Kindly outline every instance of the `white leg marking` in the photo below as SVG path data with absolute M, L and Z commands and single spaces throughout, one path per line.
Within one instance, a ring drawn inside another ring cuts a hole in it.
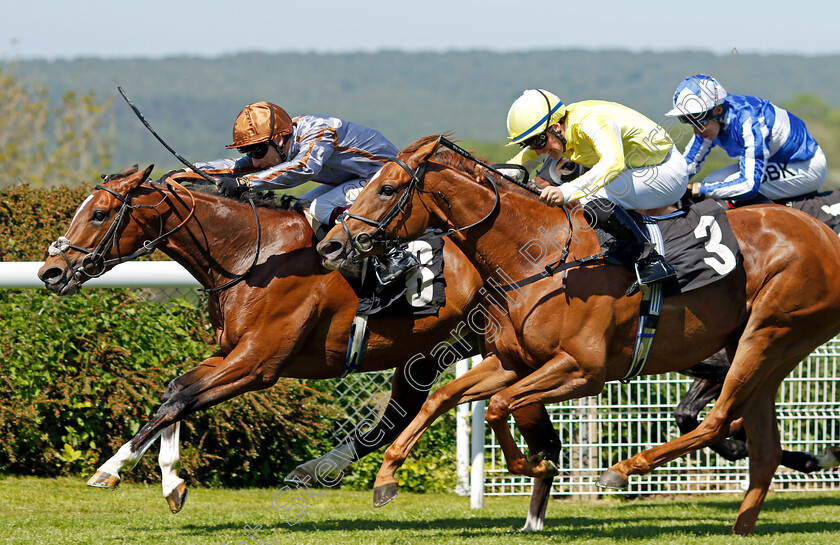
M 132 452 L 130 442 L 123 445 L 115 455 L 98 468 L 99 471 L 113 475 L 118 476 L 120 471 L 124 469 L 130 470 L 137 464 L 151 444 L 160 436 L 161 432 L 159 432 L 152 437 L 136 452 Z
M 180 421 L 164 429 L 161 435 L 161 441 L 159 457 L 159 464 L 161 469 L 163 497 L 168 497 L 170 493 L 176 489 L 184 480 L 178 477 L 177 472 L 179 465 L 179 443 Z

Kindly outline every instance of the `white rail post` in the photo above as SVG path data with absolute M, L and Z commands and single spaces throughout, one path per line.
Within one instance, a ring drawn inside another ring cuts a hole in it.
M 469 407 L 466 403 L 456 406 L 456 458 L 457 478 L 456 493 L 460 496 L 466 496 L 470 495 L 470 473 L 469 469 L 470 459 Z M 456 379 L 468 371 L 471 359 L 467 358 L 455 363 Z
M 470 505 L 471 509 L 476 509 L 483 508 L 484 504 L 484 460 L 485 438 L 484 416 L 485 414 L 485 401 L 477 401 L 472 403 L 471 434 L 471 461 L 470 484 Z M 473 358 L 472 366 L 475 366 L 483 360 L 479 355 Z

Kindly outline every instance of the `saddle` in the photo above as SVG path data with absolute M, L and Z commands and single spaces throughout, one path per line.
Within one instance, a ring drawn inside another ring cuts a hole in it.
M 718 202 L 706 200 L 664 216 L 648 216 L 636 213 L 630 213 L 647 233 L 648 238 L 677 274 L 676 282 L 667 282 L 663 295 L 668 296 L 700 288 L 723 278 L 733 271 L 742 258 L 739 246 L 726 217 L 726 209 Z M 596 233 L 602 248 L 607 252 L 606 260 L 632 268 L 633 263 L 629 257 L 634 254 L 634 249 L 625 247 L 628 243 L 614 238 L 596 226 Z

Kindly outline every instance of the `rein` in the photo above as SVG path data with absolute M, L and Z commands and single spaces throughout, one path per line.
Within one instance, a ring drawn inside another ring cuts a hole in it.
M 208 288 L 200 288 L 200 291 L 207 293 L 213 293 L 225 290 L 240 282 L 250 275 L 259 260 L 261 244 L 261 225 L 257 209 L 253 198 L 249 194 L 248 199 L 255 217 L 257 229 L 256 247 L 253 261 L 246 271 L 236 276 L 227 282 L 220 286 Z
M 485 282 L 485 286 L 501 292 L 505 292 L 514 291 L 560 272 L 597 260 L 607 256 L 609 252 L 602 252 L 568 262 L 565 262 L 569 252 L 570 238 L 558 261 L 544 267 L 544 270 L 531 276 L 513 283 L 500 285 L 489 279 Z
M 219 180 L 215 180 L 178 153 L 161 138 L 130 99 L 122 87 L 118 85 L 117 89 L 125 101 L 146 128 L 169 152 L 192 171 L 192 177 L 199 177 L 219 188 Z M 257 236 L 255 256 L 251 265 L 244 273 L 237 275 L 229 281 L 220 286 L 209 288 L 202 288 L 198 291 L 213 293 L 221 291 L 233 286 L 247 277 L 256 265 L 259 258 L 261 242 L 261 227 L 257 210 L 253 199 L 249 194 L 248 199 L 255 217 L 257 228 Z M 165 236 L 169 236 L 184 224 L 186 220 Z M 142 253 L 125 260 L 129 260 L 146 254 Z M 274 113 L 272 109 L 272 132 L 274 123 Z M 193 197 L 193 209 L 190 213 L 190 218 L 195 208 L 195 202 Z M 145 253 L 152 253 L 153 249 Z M 156 242 L 165 237 L 160 237 Z M 286 156 L 282 152 L 280 156 Z M 173 181 L 179 187 L 183 187 Z M 111 192 L 119 198 L 112 190 Z
M 93 278 L 101 276 L 109 267 L 153 253 L 160 244 L 185 226 L 193 217 L 196 209 L 195 198 L 191 191 L 172 179 L 167 179 L 166 184 L 183 190 L 191 197 L 190 210 L 185 219 L 172 229 L 164 234 L 161 213 L 156 209 L 170 197 L 165 194 L 159 202 L 153 205 L 131 205 L 134 187 L 124 196 L 103 185 L 96 185 L 94 189 L 106 191 L 123 203 L 103 237 L 94 248 L 86 248 L 73 244 L 65 237 L 60 237 L 48 247 L 49 256 L 61 255 L 74 279 L 80 281 L 83 275 Z M 143 241 L 141 248 L 129 255 L 110 259 L 103 258 L 110 247 L 118 248 L 120 228 L 132 211 L 138 209 L 152 209 L 156 211 L 160 220 L 160 234 L 152 240 Z M 249 201 L 256 220 L 257 228 L 257 238 L 254 258 L 249 268 L 222 285 L 209 288 L 201 288 L 200 291 L 212 293 L 224 290 L 238 283 L 247 277 L 255 266 L 259 259 L 261 242 L 261 227 L 257 210 L 253 199 L 249 197 Z M 70 249 L 85 254 L 80 265 L 73 268 L 65 252 Z
M 386 245 L 400 243 L 399 239 L 375 240 L 383 235 L 388 225 L 403 211 L 414 190 L 426 193 L 433 193 L 418 188 L 423 179 L 428 159 L 414 170 L 398 157 L 390 161 L 397 164 L 412 177 L 396 205 L 379 221 L 345 212 L 336 219 L 343 227 L 347 236 L 357 250 L 361 252 L 370 251 L 377 243 Z M 570 250 L 572 237 L 569 236 L 558 260 L 544 267 L 543 271 L 514 283 L 503 285 L 488 280 L 484 285 L 498 291 L 509 291 L 516 290 L 558 273 L 608 256 L 608 252 L 603 252 L 572 261 L 566 263 Z M 478 159 L 467 151 L 442 136 L 438 138 L 438 144 L 486 168 L 509 182 L 522 188 L 536 195 L 540 195 L 540 190 L 532 184 L 524 184 Z M 487 220 L 500 207 L 500 196 L 495 179 L 489 173 L 486 177 L 493 188 L 496 198 L 493 208 L 485 217 L 465 227 L 453 228 L 437 236 L 444 237 L 469 229 Z M 354 237 L 345 222 L 348 217 L 375 227 L 375 230 L 369 233 L 360 233 Z M 563 207 L 571 233 L 574 225 L 567 209 Z M 448 202 L 440 191 L 436 192 L 444 202 Z
M 153 253 L 160 243 L 179 230 L 193 217 L 195 210 L 195 199 L 191 192 L 173 180 L 171 184 L 187 192 L 191 200 L 191 208 L 187 216 L 178 226 L 163 234 L 163 223 L 161 213 L 156 209 L 169 198 L 165 193 L 162 199 L 155 205 L 135 205 L 131 204 L 134 187 L 124 196 L 103 185 L 96 185 L 94 190 L 102 190 L 108 192 L 122 203 L 121 207 L 103 237 L 94 248 L 85 248 L 73 244 L 65 237 L 61 236 L 48 247 L 48 255 L 53 256 L 61 255 L 72 275 L 78 282 L 83 274 L 91 278 L 99 277 L 111 266 L 125 262 Z M 130 213 L 136 209 L 152 209 L 156 211 L 160 220 L 160 234 L 152 240 L 144 241 L 141 247 L 130 255 L 105 260 L 105 255 L 110 247 L 119 248 L 119 230 Z M 76 267 L 72 267 L 65 253 L 69 249 L 85 254 L 80 265 Z
M 427 191 L 419 188 L 425 175 L 428 159 L 422 163 L 414 170 L 400 158 L 396 157 L 388 161 L 398 164 L 411 178 L 405 190 L 398 201 L 382 219 L 378 221 L 346 212 L 342 213 L 336 220 L 344 229 L 347 237 L 358 251 L 364 252 L 369 251 L 378 243 L 387 246 L 400 244 L 400 239 L 377 239 L 384 236 L 386 229 L 395 218 L 404 212 L 405 207 L 415 190 L 422 193 L 436 193 L 445 203 L 449 204 L 445 196 L 440 192 Z M 482 161 L 441 135 L 438 139 L 438 145 L 442 145 L 454 152 L 484 167 L 508 181 L 538 195 L 539 191 L 520 182 Z M 484 222 L 500 208 L 500 196 L 497 184 L 494 178 L 490 175 L 486 176 L 493 189 L 495 196 L 495 202 L 491 210 L 481 219 L 469 225 L 457 228 L 452 228 L 438 235 L 442 238 L 474 227 Z M 350 218 L 372 226 L 376 229 L 369 233 L 363 233 L 353 236 L 345 221 Z

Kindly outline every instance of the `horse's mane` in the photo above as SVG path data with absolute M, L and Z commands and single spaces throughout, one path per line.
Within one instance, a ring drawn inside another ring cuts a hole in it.
M 310 201 L 302 200 L 290 195 L 281 195 L 278 200 L 272 192 L 266 191 L 267 192 L 255 193 L 254 203 L 258 208 L 262 208 L 297 212 L 303 214 L 303 210 L 310 205 Z M 239 202 L 245 202 L 235 199 L 231 199 L 220 194 L 215 187 L 207 184 L 184 184 L 189 190 L 215 196 L 223 200 L 233 200 Z M 159 184 L 155 182 L 149 182 L 151 186 L 165 187 L 165 184 Z
M 444 147 L 438 147 L 434 156 L 430 159 L 436 162 L 453 168 L 471 176 L 482 176 L 486 168 L 474 161 L 471 161 L 460 155 Z M 451 133 L 443 133 L 443 134 L 424 137 L 410 144 L 401 151 L 399 155 L 409 156 L 425 145 L 431 142 L 437 141 L 441 136 L 455 142 L 450 136 Z M 484 157 L 475 157 L 483 162 Z
M 487 174 L 495 176 L 490 170 L 476 161 L 471 160 L 443 146 L 439 146 L 431 160 L 436 163 L 450 167 L 478 180 L 484 180 Z M 442 136 L 454 142 L 458 142 L 450 138 L 450 133 L 444 133 L 440 135 L 433 135 L 421 138 L 408 146 L 401 151 L 400 155 L 409 156 L 425 145 L 436 140 Z M 523 188 L 500 177 L 495 178 L 502 181 L 498 185 L 501 192 L 506 191 L 535 199 L 537 196 Z M 474 155 L 472 151 L 468 152 L 478 160 L 487 163 L 484 157 Z

